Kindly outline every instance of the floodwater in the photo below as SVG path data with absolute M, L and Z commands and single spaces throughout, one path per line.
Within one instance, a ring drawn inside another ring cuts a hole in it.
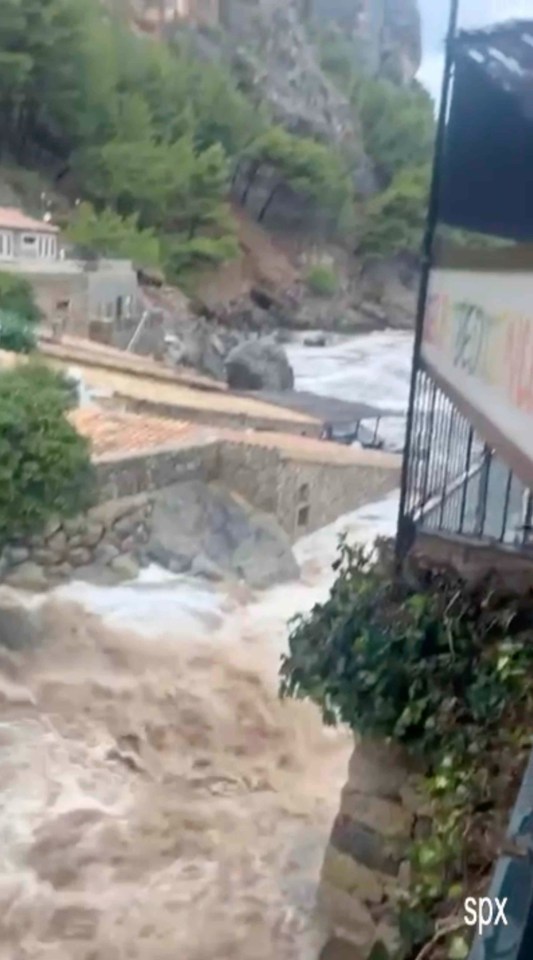
M 394 530 L 397 505 L 395 496 L 359 511 L 296 545 L 302 573 L 300 582 L 255 595 L 241 587 L 222 592 L 151 569 L 136 583 L 109 590 L 74 583 L 54 593 L 40 609 L 43 642 L 31 653 L 0 654 L 0 960 L 290 960 L 316 960 L 326 936 L 314 906 L 320 865 L 345 776 L 351 740 L 345 731 L 324 730 L 312 705 L 278 701 L 277 672 L 290 617 L 328 596 L 338 535 L 346 529 L 354 540 L 365 542 Z M 354 383 L 369 391 L 367 356 L 351 366 Z M 305 377 L 305 351 L 299 347 L 298 379 Z M 317 351 L 308 357 L 316 376 Z

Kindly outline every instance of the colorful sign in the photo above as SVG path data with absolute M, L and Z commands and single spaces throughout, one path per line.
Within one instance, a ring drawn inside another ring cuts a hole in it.
M 427 310 L 423 329 L 422 358 L 446 390 L 446 384 L 468 417 L 473 412 L 484 439 L 496 449 L 504 445 L 503 458 L 516 469 L 524 483 L 533 486 L 533 272 L 508 270 L 496 271 L 436 268 L 431 275 Z M 519 467 L 509 462 L 508 449 L 516 450 Z

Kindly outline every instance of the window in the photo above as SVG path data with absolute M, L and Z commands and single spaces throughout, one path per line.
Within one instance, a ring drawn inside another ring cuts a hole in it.
M 12 233 L 6 231 L 4 232 L 0 231 L 0 258 L 9 259 L 13 258 L 13 252 L 14 246 Z
M 298 514 L 297 521 L 298 527 L 308 527 L 310 510 L 309 506 L 303 506 L 298 510 Z

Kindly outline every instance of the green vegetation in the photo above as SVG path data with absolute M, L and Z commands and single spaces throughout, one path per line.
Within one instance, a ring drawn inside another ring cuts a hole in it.
M 84 203 L 79 206 L 68 224 L 67 233 L 68 239 L 79 248 L 84 255 L 95 255 L 130 258 L 139 267 L 158 267 L 161 263 L 161 252 L 159 240 L 152 229 L 141 229 L 138 224 L 138 215 L 134 214 L 128 217 L 122 217 L 111 209 L 107 208 L 98 213 L 90 204 Z
M 29 324 L 36 324 L 41 318 L 40 311 L 36 305 L 31 284 L 23 277 L 8 272 L 0 271 L 0 311 L 4 311 L 17 314 Z
M 334 296 L 338 288 L 338 282 L 336 274 L 333 269 L 325 264 L 319 264 L 311 268 L 307 276 L 306 281 L 309 290 L 317 296 L 330 297 Z
M 245 153 L 248 164 L 247 184 L 241 202 L 245 205 L 250 190 L 262 169 L 269 166 L 275 173 L 270 191 L 258 217 L 260 222 L 264 220 L 276 194 L 286 184 L 332 216 L 333 220 L 337 222 L 345 205 L 350 201 L 352 190 L 347 170 L 340 154 L 308 137 L 298 137 L 275 125 L 252 141 Z
M 31 362 L 25 366 L 0 374 L 0 544 L 40 532 L 50 518 L 72 516 L 89 506 L 92 498 L 92 475 L 87 442 L 78 435 L 65 416 L 72 400 L 72 391 L 67 381 L 43 366 Z
M 416 81 L 407 89 L 397 87 L 388 80 L 365 80 L 360 83 L 354 95 L 354 101 L 358 106 L 364 133 L 365 150 L 372 161 L 382 187 L 387 188 L 396 176 L 405 172 L 417 169 L 427 164 L 432 154 L 435 125 L 432 100 Z
M 457 916 L 468 890 L 479 891 L 492 871 L 494 851 L 489 838 L 500 837 L 531 745 L 533 651 L 530 641 L 533 619 L 532 599 L 514 599 L 488 582 L 471 586 L 450 573 L 434 574 L 412 568 L 407 578 L 373 562 L 363 551 L 351 549 L 344 541 L 337 567 L 338 577 L 327 601 L 293 623 L 288 656 L 283 658 L 281 695 L 310 699 L 318 705 L 327 724 L 344 723 L 361 734 L 388 739 L 403 745 L 426 770 L 426 788 L 433 810 L 431 833 L 412 842 L 412 887 L 399 909 L 404 942 L 401 957 L 413 955 L 413 948 L 430 939 L 438 923 L 448 916 Z M 462 935 L 455 931 L 454 951 L 467 950 Z
M 365 216 L 359 240 L 360 248 L 366 255 L 393 255 L 407 251 L 415 252 L 419 250 L 425 222 L 430 180 L 430 167 L 409 168 L 398 174 L 387 188 L 370 199 L 366 205 Z
M 131 256 L 143 265 L 163 265 L 172 280 L 236 253 L 235 233 L 227 203 L 232 168 L 244 157 L 251 158 L 256 174 L 266 161 L 311 201 L 334 212 L 350 199 L 349 181 L 339 159 L 329 148 L 270 127 L 268 115 L 245 97 L 227 68 L 200 62 L 183 39 L 168 47 L 133 34 L 99 4 L 76 0 L 6 0 L 0 40 L 0 115 L 4 147 L 21 164 L 38 148 L 52 154 L 63 166 L 63 176 L 80 185 L 88 204 L 77 212 L 69 228 L 70 238 L 86 250 Z M 263 219 L 273 198 L 269 198 L 260 215 Z
M 261 129 L 261 117 L 240 93 L 227 70 L 198 62 L 182 44 L 171 48 L 134 35 L 99 4 L 76 0 L 7 0 L 2 11 L 2 34 L 0 38 L 0 111 L 4 148 L 22 164 L 38 147 L 52 154 L 72 181 L 79 184 L 93 209 L 85 208 L 76 214 L 69 233 L 80 245 L 120 254 L 129 251 L 144 264 L 165 263 L 165 248 L 185 247 L 187 264 L 193 262 L 198 249 L 200 265 L 204 260 L 201 239 L 206 238 L 225 252 L 236 249 L 225 240 L 232 237 L 227 202 L 231 161 Z
M 365 152 L 372 162 L 378 184 L 378 192 L 363 203 L 360 210 L 359 251 L 365 255 L 389 256 L 404 252 L 419 253 L 427 206 L 429 175 L 435 131 L 434 107 L 429 95 L 416 80 L 408 88 L 401 88 L 385 78 L 369 78 L 361 66 L 363 54 L 358 52 L 353 42 L 337 30 L 326 30 L 319 34 L 318 41 L 323 68 L 349 99 L 361 126 Z
M 40 312 L 35 302 L 31 286 L 27 280 L 16 275 L 5 272 L 0 272 L 0 349 L 22 353 L 30 353 L 34 348 L 36 343 L 35 330 L 36 325 L 40 318 Z
M 267 109 L 243 92 L 238 70 L 200 60 L 183 36 L 167 46 L 134 33 L 104 5 L 84 0 L 3 0 L 0 45 L 0 122 L 4 155 L 21 165 L 30 164 L 37 152 L 44 151 L 62 171 L 57 182 L 83 195 L 86 204 L 76 213 L 69 228 L 70 237 L 86 250 L 132 257 L 139 265 L 160 266 L 174 282 L 238 252 L 228 200 L 232 175 L 238 170 L 245 181 L 240 200 L 245 206 L 251 190 L 266 166 L 271 187 L 257 218 L 265 221 L 275 198 L 288 184 L 341 235 L 353 233 L 355 196 L 350 158 L 333 146 L 294 134 L 274 125 Z M 357 123 L 361 121 L 364 149 L 373 162 L 383 199 L 359 205 L 364 250 L 387 254 L 405 242 L 411 250 L 418 245 L 411 222 L 402 240 L 394 222 L 390 229 L 375 230 L 375 216 L 395 218 L 404 200 L 412 216 L 416 202 L 422 212 L 426 200 L 423 190 L 415 198 L 416 172 L 428 163 L 433 132 L 432 102 L 417 84 L 402 91 L 389 82 L 364 79 L 363 55 L 339 33 L 318 39 L 324 66 L 340 89 L 351 99 Z

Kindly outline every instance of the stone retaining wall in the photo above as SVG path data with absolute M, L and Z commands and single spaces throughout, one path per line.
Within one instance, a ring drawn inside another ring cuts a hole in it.
M 218 474 L 221 482 L 245 498 L 256 508 L 273 514 L 293 542 L 299 538 L 335 521 L 339 517 L 369 503 L 379 500 L 396 489 L 399 483 L 400 465 L 393 468 L 370 464 L 320 462 L 297 459 L 280 450 L 242 442 L 220 444 Z
M 0 556 L 0 578 L 11 584 L 39 588 L 71 577 L 76 570 L 80 573 L 97 566 L 124 578 L 136 576 L 143 545 L 149 540 L 149 513 L 156 492 L 186 481 L 217 482 L 244 498 L 255 509 L 272 515 L 292 541 L 333 521 L 343 514 L 381 497 L 398 486 L 398 470 L 368 464 L 320 463 L 297 460 L 275 448 L 223 440 L 197 440 L 194 445 L 185 443 L 135 455 L 116 455 L 99 458 L 96 462 L 100 505 L 83 517 L 50 525 L 43 536 L 8 546 Z
M 333 934 L 355 946 L 357 960 L 368 960 L 377 944 L 381 942 L 392 952 L 397 944 L 395 910 L 398 894 L 408 886 L 410 869 L 408 855 L 412 838 L 422 835 L 428 824 L 429 809 L 425 808 L 420 789 L 421 779 L 400 748 L 378 742 L 357 741 L 349 766 L 348 781 L 342 793 L 340 810 L 333 827 L 323 866 L 320 893 L 321 906 Z
M 219 442 L 198 442 L 194 445 L 182 445 L 134 455 L 123 454 L 99 458 L 96 464 L 101 501 L 117 499 L 142 493 L 151 493 L 180 482 L 195 480 L 209 482 L 219 478 Z
M 4 582 L 11 586 L 29 589 L 43 589 L 49 586 L 83 574 L 92 568 L 108 570 L 110 580 L 133 579 L 139 574 L 138 558 L 149 537 L 152 504 L 148 495 L 142 494 L 103 503 L 89 510 L 87 514 L 73 519 L 49 523 L 42 535 L 33 537 L 28 542 L 8 545 L 0 556 L 0 571 Z

